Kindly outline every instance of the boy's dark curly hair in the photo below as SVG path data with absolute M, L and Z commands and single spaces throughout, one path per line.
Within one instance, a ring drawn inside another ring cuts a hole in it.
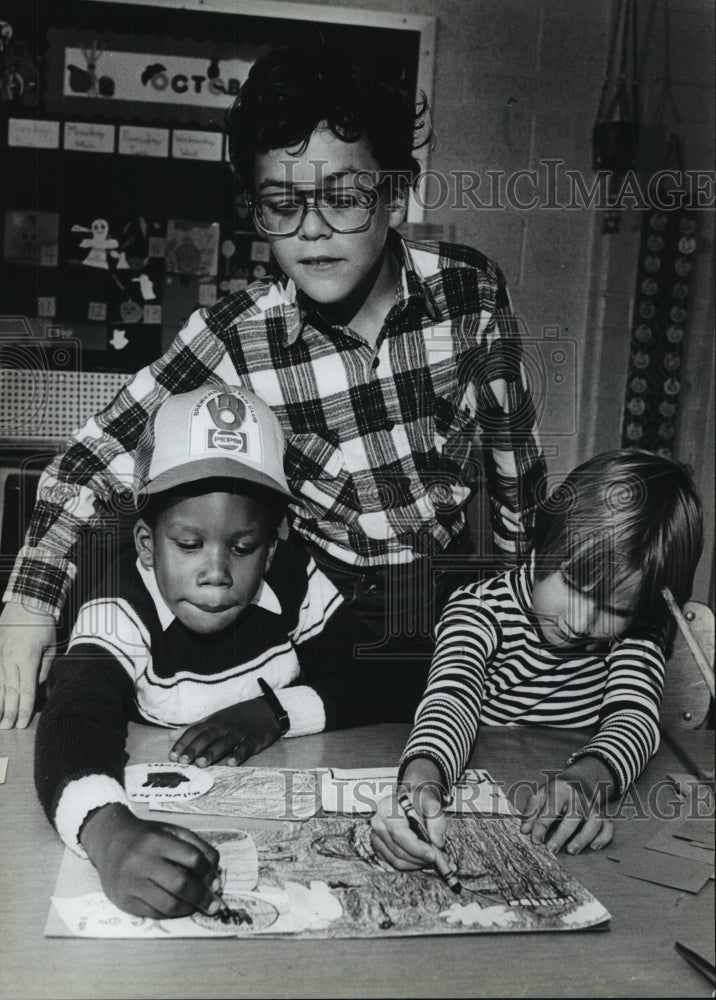
M 255 154 L 307 144 L 313 131 L 324 121 L 335 136 L 346 142 L 354 142 L 365 136 L 381 169 L 401 177 L 404 183 L 414 184 L 420 168 L 413 151 L 430 142 L 431 130 L 418 142 L 419 133 L 425 128 L 424 117 L 428 106 L 424 94 L 418 107 L 413 107 L 401 92 L 388 84 L 376 79 L 355 63 L 349 52 L 332 46 L 299 47 L 291 46 L 269 52 L 256 61 L 226 117 L 230 158 L 243 191 L 252 192 Z

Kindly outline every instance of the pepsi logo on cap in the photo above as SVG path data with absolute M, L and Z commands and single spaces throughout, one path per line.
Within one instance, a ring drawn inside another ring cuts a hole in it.
M 218 448 L 222 450 L 247 453 L 247 439 L 245 434 L 240 432 L 209 429 L 207 433 L 207 448 Z

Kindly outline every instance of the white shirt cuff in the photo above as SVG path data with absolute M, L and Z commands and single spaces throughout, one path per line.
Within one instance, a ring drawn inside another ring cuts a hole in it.
M 111 803 L 122 803 L 131 809 L 129 799 L 123 786 L 113 778 L 102 774 L 92 774 L 70 782 L 62 792 L 55 815 L 55 827 L 61 839 L 69 849 L 82 858 L 87 856 L 79 841 L 78 836 L 84 821 L 91 811 Z
M 294 737 L 322 732 L 325 728 L 326 722 L 325 708 L 322 700 L 315 690 L 305 685 L 300 685 L 278 689 L 275 693 L 289 717 L 290 727 L 285 736 Z

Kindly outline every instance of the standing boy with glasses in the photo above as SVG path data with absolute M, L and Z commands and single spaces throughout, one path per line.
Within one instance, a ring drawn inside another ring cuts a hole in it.
M 67 452 L 52 463 L 40 483 L 37 507 L 5 596 L 8 603 L 0 622 L 0 657 L 5 679 L 3 727 L 27 724 L 32 712 L 36 677 L 42 654 L 54 641 L 54 624 L 72 579 L 71 551 L 81 526 L 94 520 L 131 478 L 134 452 L 144 425 L 165 397 L 217 380 L 248 387 L 273 408 L 286 436 L 285 471 L 296 501 L 291 508 L 292 526 L 366 626 L 366 646 L 415 678 L 427 674 L 434 618 L 460 577 L 447 571 L 451 558 L 472 550 L 464 509 L 485 474 L 497 552 L 514 561 L 526 553 L 536 487 L 544 473 L 517 328 L 501 272 L 486 256 L 465 246 L 407 243 L 397 234 L 419 166 L 413 155 L 421 118 L 396 90 L 369 77 L 342 52 L 323 46 L 312 50 L 290 48 L 268 54 L 256 62 L 227 120 L 232 164 L 282 273 L 194 313 L 163 358 L 137 374 L 110 406 L 79 431 Z M 405 719 L 415 708 L 406 695 Z

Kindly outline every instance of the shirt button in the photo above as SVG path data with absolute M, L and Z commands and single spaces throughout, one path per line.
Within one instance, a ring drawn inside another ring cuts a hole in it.
M 374 369 L 378 368 L 378 367 L 380 363 L 380 360 L 377 356 L 372 362 L 372 368 Z
M 390 420 L 387 420 L 385 424 L 385 428 L 388 432 L 392 431 L 395 425 L 394 421 Z

